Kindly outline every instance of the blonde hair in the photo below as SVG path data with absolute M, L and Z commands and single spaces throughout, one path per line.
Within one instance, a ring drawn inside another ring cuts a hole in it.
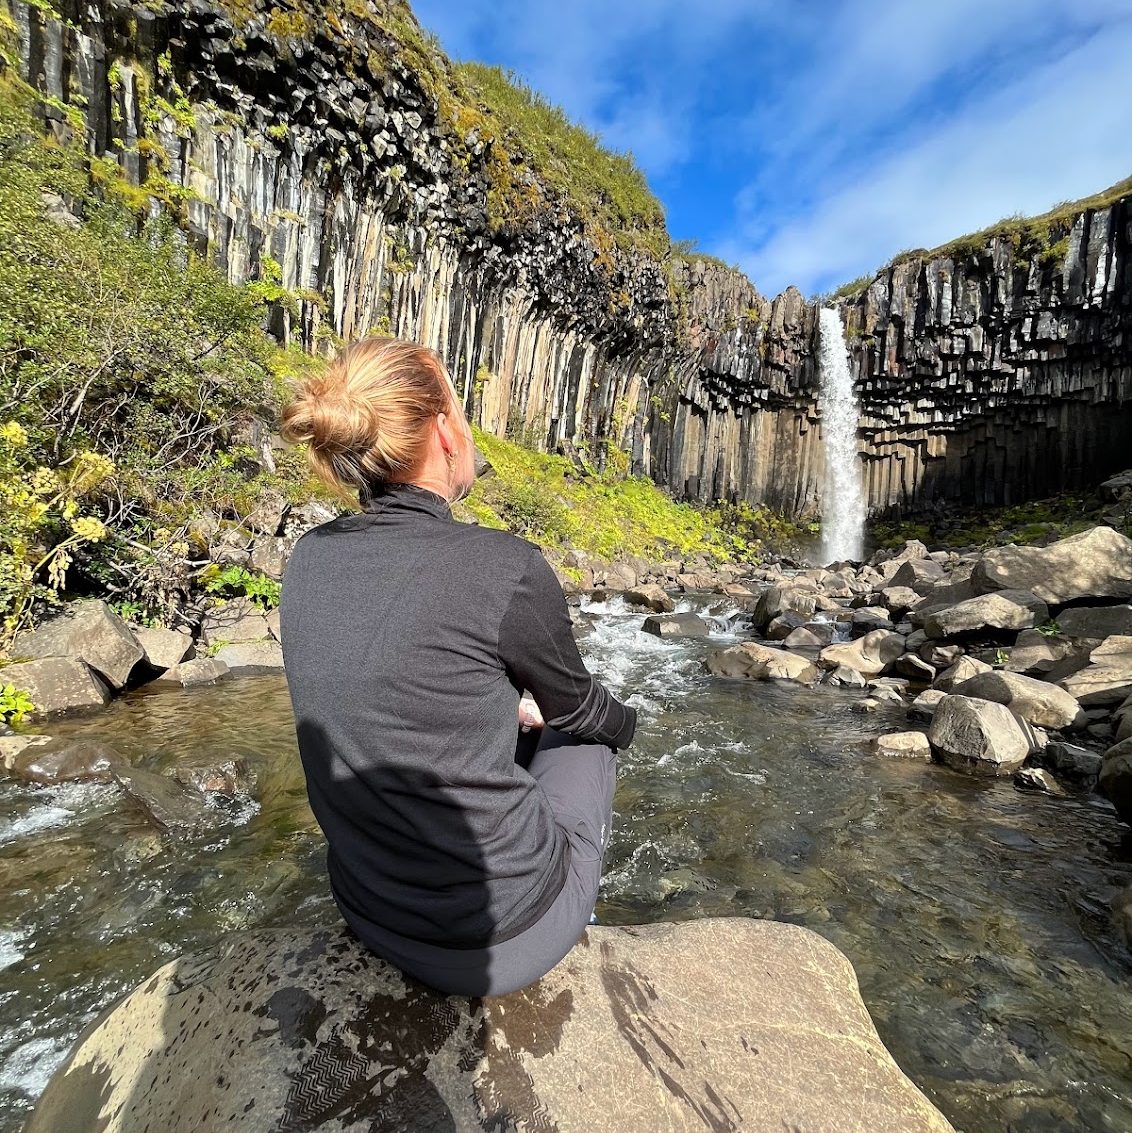
M 440 413 L 452 413 L 457 406 L 454 389 L 439 355 L 424 346 L 396 339 L 371 338 L 353 344 L 342 350 L 326 372 L 302 382 L 282 414 L 282 434 L 289 442 L 307 444 L 307 458 L 315 474 L 338 493 L 370 485 L 401 481 L 413 474 L 424 458 L 431 423 Z

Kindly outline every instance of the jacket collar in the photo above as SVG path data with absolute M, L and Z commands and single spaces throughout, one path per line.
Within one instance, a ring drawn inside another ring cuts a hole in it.
M 378 485 L 367 485 L 361 490 L 359 497 L 363 512 L 371 514 L 394 512 L 417 512 L 445 519 L 451 518 L 450 506 L 444 498 L 430 490 L 408 483 L 386 483 Z

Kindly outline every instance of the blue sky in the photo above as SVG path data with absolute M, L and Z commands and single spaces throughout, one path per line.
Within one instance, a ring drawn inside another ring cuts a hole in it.
M 510 68 L 617 149 L 633 152 L 666 208 L 673 239 L 696 239 L 701 249 L 740 265 L 770 297 L 792 283 L 810 295 L 872 271 L 901 249 L 936 245 L 1015 213 L 1034 213 L 1106 187 L 1132 173 L 1132 0 L 543 0 L 413 0 L 414 11 L 454 58 L 481 60 Z

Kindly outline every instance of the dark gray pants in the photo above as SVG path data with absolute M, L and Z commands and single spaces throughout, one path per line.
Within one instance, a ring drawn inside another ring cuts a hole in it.
M 598 894 L 603 858 L 610 832 L 617 757 L 607 745 L 578 743 L 574 738 L 547 728 L 521 736 L 516 758 L 539 783 L 570 846 L 570 868 L 562 891 L 536 924 L 506 941 L 474 949 L 452 949 L 413 940 L 380 929 L 367 932 L 367 946 L 403 971 L 426 984 L 446 993 L 472 996 L 501 995 L 529 985 L 555 966 L 575 945 L 588 923 Z

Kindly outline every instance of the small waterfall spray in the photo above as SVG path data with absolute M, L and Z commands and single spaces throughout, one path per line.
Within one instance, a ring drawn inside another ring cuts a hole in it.
M 857 432 L 859 409 L 854 390 L 841 316 L 835 308 L 822 308 L 820 312 L 820 402 L 825 463 L 825 476 L 822 494 L 822 563 L 844 560 L 859 560 L 863 557 L 864 529 L 867 510 L 858 457 Z

